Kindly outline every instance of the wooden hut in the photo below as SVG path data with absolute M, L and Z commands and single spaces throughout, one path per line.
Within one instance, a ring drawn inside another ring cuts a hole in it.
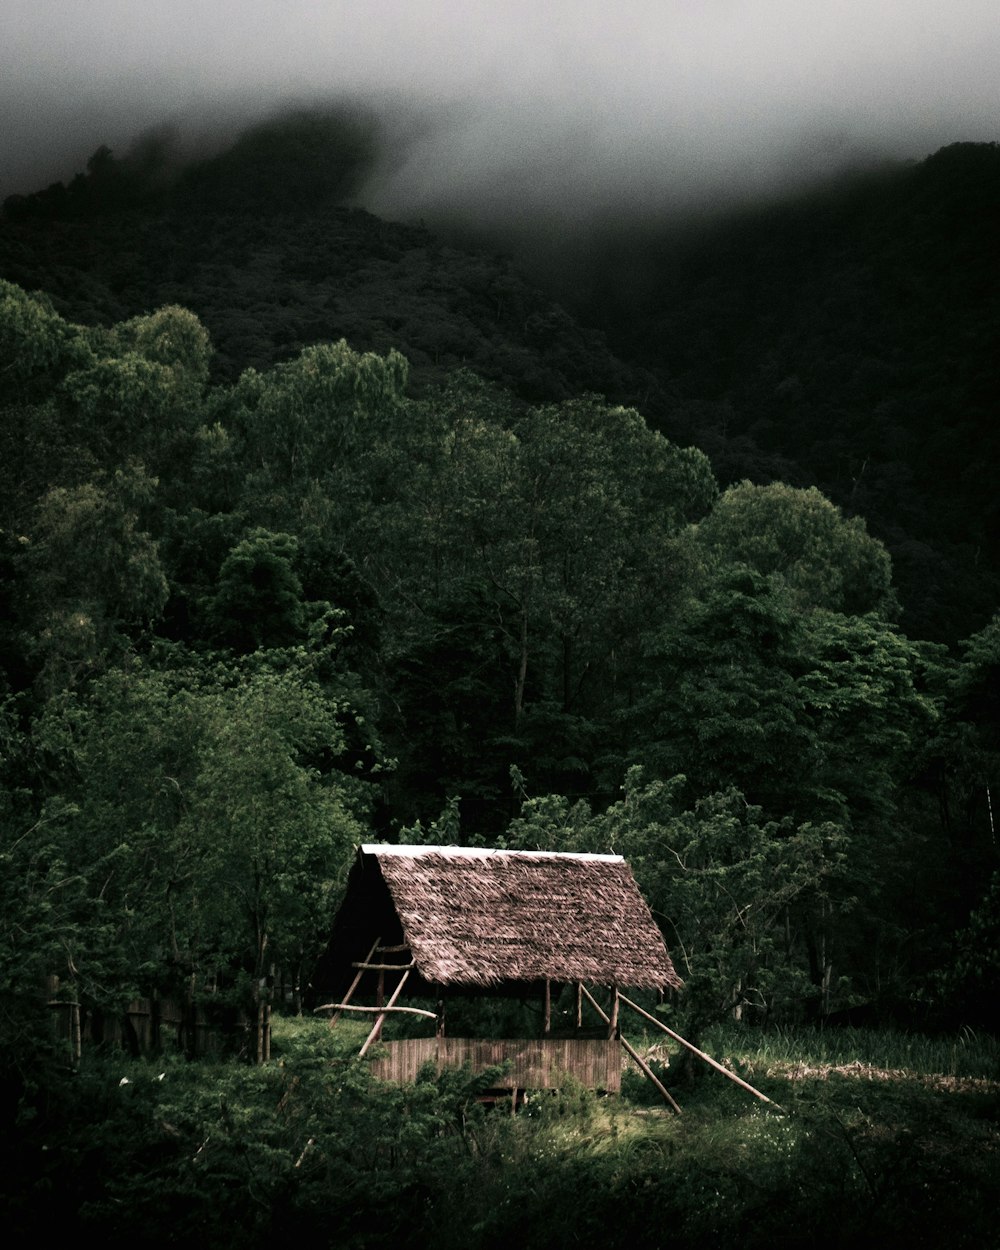
M 469 1062 L 475 1071 L 499 1063 L 508 1064 L 507 1089 L 555 1086 L 566 1072 L 589 1086 L 614 1091 L 620 1086 L 621 1045 L 652 1075 L 619 1032 L 618 1011 L 620 988 L 664 990 L 681 987 L 660 932 L 622 856 L 419 846 L 364 845 L 357 855 L 326 955 L 317 970 L 316 985 L 334 1024 L 344 1010 L 368 1014 L 375 1022 L 361 1053 L 377 1040 L 386 1017 L 399 1011 L 433 1020 L 435 1036 L 388 1042 L 375 1070 L 389 1079 L 412 1080 L 423 1063 L 434 1060 L 439 1068 Z M 446 1037 L 444 1004 L 451 993 L 534 996 L 543 1004 L 541 1038 L 496 1041 Z M 575 1035 L 552 1036 L 552 992 L 567 985 L 575 987 Z M 602 1037 L 582 1036 L 584 1013 L 601 1021 Z M 405 1004 L 410 994 L 436 1003 L 434 1011 Z

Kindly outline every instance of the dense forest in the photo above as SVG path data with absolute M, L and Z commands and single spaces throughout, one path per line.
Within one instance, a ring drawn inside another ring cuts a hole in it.
M 577 279 L 526 277 L 513 259 L 444 242 L 425 226 L 387 223 L 352 205 L 369 138 L 360 122 L 302 116 L 256 127 L 223 154 L 176 168 L 153 140 L 120 158 L 101 148 L 71 182 L 6 200 L 0 232 L 0 1115 L 26 1136 L 65 1074 L 40 986 L 58 975 L 58 994 L 96 1016 L 114 1016 L 138 993 L 255 1009 L 276 978 L 301 1004 L 357 843 L 381 839 L 624 853 L 633 866 L 687 986 L 674 1011 L 694 1035 L 737 1017 L 744 1027 L 789 1026 L 854 1014 L 930 1030 L 994 1027 L 1000 894 L 993 802 L 1000 782 L 1000 634 L 996 497 L 1000 150 L 958 143 L 917 164 L 884 168 L 743 213 L 599 238 Z

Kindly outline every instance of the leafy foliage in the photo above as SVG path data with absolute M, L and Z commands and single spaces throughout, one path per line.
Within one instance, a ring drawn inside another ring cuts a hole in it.
M 870 612 L 891 613 L 895 606 L 890 558 L 883 545 L 868 536 L 864 522 L 856 517 L 847 520 L 815 487 L 798 491 L 779 482 L 763 487 L 744 482 L 725 491 L 710 515 L 698 526 L 697 537 L 718 558 L 747 565 L 763 575 L 779 575 L 799 610 L 818 608 L 857 616 Z
M 98 929 L 84 925 L 62 962 L 84 999 L 107 1008 L 157 986 L 185 998 L 207 986 L 229 987 L 246 996 L 277 961 L 298 974 L 319 950 L 331 919 L 341 877 L 367 807 L 367 787 L 356 773 L 337 772 L 353 707 L 323 671 L 322 654 L 303 649 L 256 654 L 249 662 L 207 665 L 181 653 L 166 653 L 164 662 L 110 672 L 94 684 L 86 700 L 68 695 L 51 701 L 36 731 L 39 744 L 48 754 L 49 785 L 59 796 L 74 796 L 71 811 L 50 804 L 65 859 L 87 884 L 87 906 L 101 917 Z

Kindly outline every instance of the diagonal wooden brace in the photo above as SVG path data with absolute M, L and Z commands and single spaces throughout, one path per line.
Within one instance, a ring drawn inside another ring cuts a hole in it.
M 359 1057 L 363 1057 L 379 1035 L 387 1013 L 394 1005 L 412 971 L 408 968 L 404 973 L 389 1000 L 380 1013 L 371 1031 L 359 1052 Z

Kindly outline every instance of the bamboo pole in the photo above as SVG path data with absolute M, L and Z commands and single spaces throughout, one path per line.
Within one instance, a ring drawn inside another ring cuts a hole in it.
M 396 1001 L 410 975 L 410 970 L 406 970 L 400 980 L 389 1001 L 382 1010 L 359 1053 L 359 1057 L 363 1057 L 373 1042 L 377 1040 L 387 1013 L 385 1009 L 394 1007 Z
M 671 1095 L 646 1062 L 623 1036 L 619 1036 L 620 1045 L 639 1067 L 665 1100 L 677 1114 L 681 1114 L 681 1109 Z M 580 988 L 604 1022 L 610 1024 L 610 1019 L 587 989 L 579 982 Z
M 644 1059 L 624 1037 L 619 1037 L 620 1044 L 625 1051 L 633 1060 L 647 1078 L 654 1086 L 676 1114 L 681 1115 L 681 1108 Z
M 351 966 L 356 969 L 364 971 L 402 971 L 414 968 L 416 962 L 411 962 L 407 964 L 377 963 L 362 961 L 354 961 Z
M 342 1010 L 345 1005 L 349 1003 L 363 976 L 364 970 L 360 968 L 357 972 L 348 990 L 340 1007 L 331 1018 L 327 1026 L 332 1029 L 338 1021 Z M 375 940 L 368 954 L 366 962 L 372 958 L 379 947 L 381 939 L 379 935 Z
M 370 1014 L 376 1014 L 399 1013 L 412 1014 L 432 1019 L 438 1020 L 437 1013 L 423 1009 L 401 1006 L 394 1006 L 386 1005 L 381 1007 L 373 1006 L 365 1006 L 343 1003 L 338 1004 L 327 1004 L 315 1007 L 314 1012 L 336 1009 L 342 1011 Z
M 761 1100 L 773 1106 L 784 1114 L 784 1109 L 779 1105 L 707 1054 L 696 1047 L 667 1026 L 660 1020 L 643 1009 L 622 994 L 621 1001 L 652 1023 L 729 1079 Z
M 82 1057 L 82 1038 L 81 1011 L 79 1001 L 75 999 L 71 1005 L 71 1022 L 72 1052 L 74 1064 L 79 1064 Z

